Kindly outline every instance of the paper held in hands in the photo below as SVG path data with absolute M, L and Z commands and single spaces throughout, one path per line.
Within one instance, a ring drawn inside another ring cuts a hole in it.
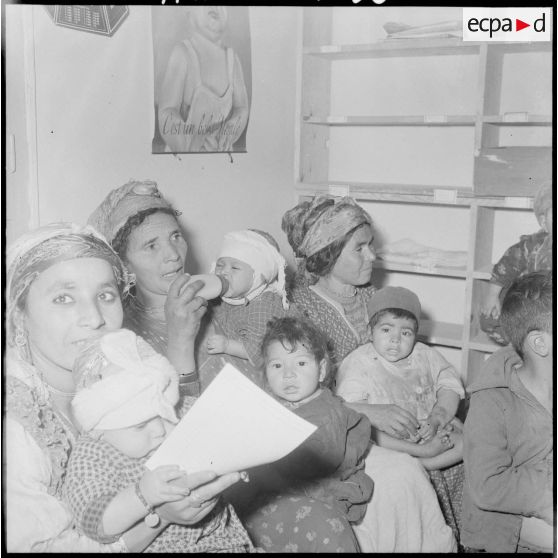
M 221 371 L 147 462 L 146 465 L 150 470 L 162 465 L 178 465 L 189 473 L 210 470 L 220 475 L 231 472 L 239 471 L 278 460 L 296 448 L 315 431 L 317 427 L 288 410 L 249 380 L 232 365 L 226 364 Z

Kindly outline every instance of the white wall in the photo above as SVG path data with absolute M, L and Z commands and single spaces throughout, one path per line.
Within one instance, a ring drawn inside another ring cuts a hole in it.
M 181 218 L 190 246 L 188 268 L 193 271 L 205 270 L 215 256 L 224 233 L 234 229 L 252 227 L 266 230 L 276 237 L 285 253 L 290 254 L 280 226 L 281 215 L 293 204 L 294 166 L 297 36 L 300 7 L 249 7 L 252 48 L 252 102 L 246 154 L 234 154 L 232 163 L 227 154 L 183 154 L 178 157 L 168 154 L 151 155 L 151 142 L 153 135 L 153 60 L 150 6 L 131 5 L 129 16 L 111 38 L 55 26 L 44 7 L 8 5 L 6 9 L 8 83 L 22 81 L 25 71 L 20 59 L 25 46 L 24 34 L 16 31 L 22 10 L 32 17 L 34 29 L 27 29 L 35 59 L 36 72 L 38 209 L 39 225 L 58 219 L 83 222 L 108 191 L 131 179 L 156 179 L 162 192 L 183 213 Z M 9 223 L 25 193 L 16 180 L 32 188 L 33 180 L 26 179 L 24 166 L 8 178 L 8 188 L 14 195 L 7 195 L 8 237 L 12 238 L 30 226 L 27 217 L 16 225 Z M 21 90 L 7 93 L 7 115 L 20 114 Z M 18 140 L 24 131 L 21 124 L 14 129 Z M 26 148 L 24 142 L 21 149 L 22 157 Z

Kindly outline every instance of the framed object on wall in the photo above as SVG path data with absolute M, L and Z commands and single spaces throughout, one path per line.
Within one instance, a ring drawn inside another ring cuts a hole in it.
M 154 52 L 154 93 L 155 127 L 152 149 L 154 153 L 246 152 L 246 133 L 250 114 L 251 94 L 251 45 L 248 6 L 156 6 L 152 7 L 153 44 Z
M 129 12 L 128 6 L 122 5 L 47 5 L 45 7 L 53 20 L 57 25 L 104 35 L 111 36 L 121 24 L 127 16 Z

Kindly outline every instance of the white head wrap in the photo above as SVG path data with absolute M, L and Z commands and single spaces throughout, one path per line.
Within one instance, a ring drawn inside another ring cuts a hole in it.
M 263 236 L 255 231 L 247 230 L 226 233 L 218 258 L 229 257 L 237 259 L 249 265 L 254 269 L 255 275 L 251 289 L 239 303 L 243 303 L 245 299 L 251 300 L 263 292 L 268 291 L 280 294 L 285 310 L 288 306 L 285 284 L 285 271 L 286 261 L 274 246 Z M 222 297 L 224 301 L 233 304 L 238 304 L 240 300 Z M 214 271 L 215 267 L 214 263 L 211 270 Z
M 145 341 L 130 330 L 122 329 L 104 335 L 88 346 L 76 361 L 74 368 L 76 379 L 77 393 L 72 401 L 72 407 L 75 419 L 84 433 L 95 429 L 110 430 L 125 428 L 136 425 L 158 416 L 176 424 L 177 418 L 174 407 L 178 400 L 178 377 L 176 371 L 167 359 L 155 351 Z

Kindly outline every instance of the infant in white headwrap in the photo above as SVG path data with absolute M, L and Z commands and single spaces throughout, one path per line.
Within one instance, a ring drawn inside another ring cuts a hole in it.
M 209 354 L 225 354 L 247 361 L 239 368 L 249 377 L 259 383 L 258 379 L 263 376 L 260 348 L 261 341 L 265 333 L 267 322 L 274 317 L 282 317 L 286 315 L 288 306 L 285 287 L 285 262 L 273 237 L 267 233 L 253 230 L 241 230 L 226 234 L 218 257 L 214 265 L 214 272 L 228 280 L 229 290 L 211 307 L 211 317 L 215 332 L 207 338 L 206 347 Z
M 185 473 L 177 466 L 166 465 L 149 471 L 144 464 L 149 456 L 159 447 L 178 419 L 174 408 L 179 398 L 177 373 L 168 360 L 130 330 L 122 329 L 98 337 L 76 360 L 73 372 L 76 377 L 77 392 L 72 401 L 72 412 L 81 434 L 70 456 L 63 490 L 64 496 L 72 511 L 77 529 L 90 538 L 105 543 L 117 540 L 141 520 L 155 530 L 161 522 L 155 507 L 165 503 L 181 500 L 190 494 Z M 218 504 L 209 515 L 196 526 L 170 525 L 160 532 L 147 548 L 151 552 L 202 552 L 250 550 L 252 546 L 232 507 Z

